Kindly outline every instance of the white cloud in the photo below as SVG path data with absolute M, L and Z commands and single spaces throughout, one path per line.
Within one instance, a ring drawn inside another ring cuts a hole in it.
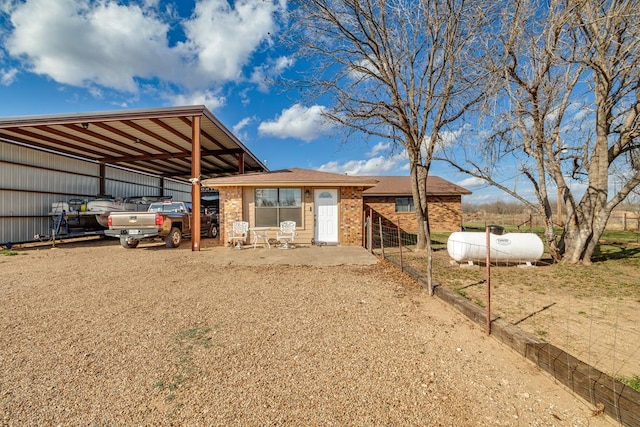
M 173 105 L 179 106 L 192 105 L 204 105 L 211 111 L 212 111 L 225 105 L 226 100 L 223 96 L 219 96 L 209 91 L 198 91 L 187 94 L 181 94 L 169 97 Z
M 281 73 L 285 71 L 293 66 L 295 62 L 292 57 L 282 56 L 275 59 L 274 64 L 274 69 L 275 73 Z
M 461 137 L 465 131 L 469 130 L 469 125 L 464 125 L 459 128 L 453 131 L 449 130 L 445 130 L 439 133 L 439 140 L 436 148 L 440 149 L 444 149 L 456 146 L 460 141 Z M 431 140 L 430 138 L 424 142 L 422 148 L 424 153 L 426 149 L 427 143 Z
M 321 171 L 339 173 L 351 175 L 396 175 L 400 171 L 406 172 L 409 168 L 408 158 L 404 149 L 397 153 L 392 152 L 392 142 L 378 142 L 370 151 L 365 154 L 365 159 L 357 160 L 351 160 L 341 163 L 334 161 L 323 164 L 317 169 Z
M 410 167 L 405 149 L 401 149 L 400 151 L 394 150 L 393 142 L 387 141 L 381 142 L 375 144 L 368 152 L 364 153 L 364 159 L 349 160 L 342 163 L 335 161 L 331 161 L 316 168 L 317 170 L 321 171 L 353 175 L 397 175 L 401 172 L 406 175 Z
M 475 177 L 469 177 L 457 182 L 456 183 L 456 184 L 462 187 L 470 189 L 477 187 L 486 186 L 488 185 L 487 182 L 479 178 Z
M 269 79 L 267 75 L 267 70 L 266 66 L 262 65 L 263 66 L 254 67 L 252 74 L 251 73 L 250 81 L 255 84 L 260 92 L 267 93 L 269 89 Z
M 0 0 L 0 13 L 4 13 L 6 14 L 10 13 L 14 6 L 15 0 Z
M 261 43 L 270 43 L 270 35 L 274 33 L 276 29 L 275 13 L 283 12 L 284 2 L 243 0 L 236 1 L 233 6 L 226 0 L 197 1 L 194 14 L 194 18 L 184 23 L 184 30 L 188 40 L 184 45 L 197 59 L 199 72 L 210 79 L 219 80 L 233 80 L 240 77 L 243 65 L 247 64 L 251 55 Z
M 96 87 L 93 87 L 88 89 L 89 93 L 91 94 L 93 98 L 98 99 L 102 99 L 104 96 L 103 92 L 100 88 Z
M 233 126 L 232 131 L 234 134 L 238 134 L 240 132 L 254 120 L 254 118 L 252 117 L 245 117 L 239 122 L 235 125 Z
M 136 94 L 145 80 L 176 85 L 195 92 L 241 78 L 243 68 L 260 47 L 271 43 L 270 36 L 276 32 L 280 14 L 286 10 L 286 0 L 266 1 L 241 0 L 231 3 L 226 0 L 196 0 L 194 12 L 190 18 L 180 20 L 171 10 L 171 5 L 162 6 L 158 0 L 142 0 L 137 4 L 126 4 L 113 0 L 92 1 L 88 0 L 27 0 L 23 2 L 0 0 L 0 6 L 8 15 L 12 28 L 6 35 L 6 49 L 8 54 L 30 71 L 50 78 L 60 83 L 83 87 L 98 86 Z M 181 25 L 185 39 L 169 42 L 169 33 L 174 25 Z M 274 67 L 282 66 L 280 61 L 275 61 Z
M 264 93 L 268 92 L 270 81 L 285 71 L 293 66 L 294 62 L 290 57 L 280 57 L 254 68 L 250 80 L 252 83 L 256 84 L 259 90 Z
M 494 203 L 498 201 L 509 202 L 514 202 L 517 200 L 512 197 L 506 193 L 494 188 L 487 189 L 483 189 L 482 192 L 478 192 L 474 191 L 473 194 L 463 196 L 463 204 L 475 204 Z
M 154 8 L 158 7 L 159 3 L 159 0 L 143 0 L 143 4 L 144 4 L 146 8 Z
M 351 160 L 341 164 L 337 162 L 329 162 L 321 166 L 316 170 L 327 172 L 331 172 L 352 175 L 382 175 L 395 174 L 400 170 L 407 170 L 408 166 L 406 157 L 402 155 L 394 156 L 381 156 L 363 160 Z
M 7 86 L 12 84 L 15 80 L 17 75 L 17 69 L 13 68 L 9 68 L 11 69 L 0 69 L 0 84 L 3 85 Z
M 367 154 L 368 157 L 373 157 L 379 154 L 380 153 L 386 153 L 390 152 L 392 145 L 392 143 L 388 142 L 378 142 Z
M 321 136 L 330 129 L 331 125 L 322 115 L 327 107 L 316 105 L 307 108 L 299 104 L 296 104 L 291 107 L 282 111 L 281 115 L 272 121 L 265 121 L 260 124 L 258 129 L 260 134 L 272 136 L 279 138 L 298 138 L 306 141 L 310 141 Z
M 378 75 L 379 73 L 375 66 L 373 62 L 367 59 L 364 59 L 351 66 L 349 73 L 350 80 L 356 81 L 365 80 L 369 79 L 371 75 Z
M 232 129 L 233 134 L 237 136 L 241 140 L 245 140 L 249 139 L 248 134 L 244 131 L 246 127 L 255 121 L 257 119 L 254 117 L 245 117 L 233 126 Z
M 173 77 L 179 65 L 178 57 L 168 49 L 166 35 L 169 27 L 135 5 L 123 6 L 113 2 L 91 3 L 87 1 L 65 0 L 30 0 L 16 7 L 10 18 L 15 29 L 6 42 L 11 56 L 25 58 L 30 69 L 35 73 L 49 76 L 58 82 L 78 86 L 86 86 L 92 83 L 122 91 L 135 92 L 137 88 L 135 77 L 151 78 L 156 75 L 165 78 Z

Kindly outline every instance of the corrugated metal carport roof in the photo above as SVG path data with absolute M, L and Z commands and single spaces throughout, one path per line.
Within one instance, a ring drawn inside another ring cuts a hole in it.
M 0 138 L 7 141 L 21 143 L 40 148 L 72 155 L 106 164 L 114 165 L 172 178 L 189 179 L 192 173 L 192 126 L 195 117 L 200 117 L 200 173 L 204 178 L 256 171 L 267 171 L 266 166 L 259 160 L 203 105 L 149 109 L 126 110 L 39 116 L 29 116 L 0 119 Z

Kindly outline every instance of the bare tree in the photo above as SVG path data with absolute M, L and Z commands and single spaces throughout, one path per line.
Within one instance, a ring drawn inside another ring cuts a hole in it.
M 402 146 L 409 159 L 413 195 L 418 225 L 418 250 L 426 249 L 431 254 L 426 182 L 435 148 L 447 127 L 457 122 L 463 114 L 484 96 L 479 83 L 481 75 L 476 72 L 474 55 L 483 40 L 480 36 L 486 11 L 479 2 L 459 0 L 301 0 L 294 4 L 295 17 L 290 40 L 299 47 L 298 54 L 312 63 L 311 73 L 297 80 L 297 86 L 309 88 L 311 93 L 330 95 L 334 103 L 325 116 L 349 130 L 349 134 L 363 134 L 391 141 L 395 147 Z
M 546 219 L 546 239 L 554 260 L 570 263 L 589 263 L 612 211 L 640 182 L 640 67 L 640 8 L 637 0 L 553 0 L 542 6 L 535 0 L 511 0 L 504 9 L 502 29 L 497 40 L 502 55 L 487 58 L 487 68 L 504 87 L 495 105 L 500 105 L 491 123 L 489 137 L 481 143 L 485 157 L 467 156 L 464 163 L 448 154 L 443 157 L 464 172 L 483 179 L 525 203 Z M 533 186 L 536 200 L 532 201 L 517 191 L 501 184 L 494 166 L 506 157 L 519 159 L 521 172 Z M 619 190 L 611 195 L 609 188 L 609 177 L 616 166 L 625 170 L 625 181 Z M 557 189 L 559 209 L 558 215 L 551 206 L 549 188 Z M 581 184 L 582 196 L 570 187 L 570 182 Z M 554 225 L 562 228 L 560 235 L 556 234 Z

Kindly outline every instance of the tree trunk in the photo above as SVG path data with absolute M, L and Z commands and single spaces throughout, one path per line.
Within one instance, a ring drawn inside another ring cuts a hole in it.
M 432 250 L 430 232 L 430 225 L 429 220 L 427 216 L 424 222 L 424 228 L 426 239 L 427 263 L 427 287 L 429 295 L 432 296 L 434 295 L 434 290 L 432 270 L 433 263 L 432 254 Z
M 416 252 L 426 251 L 427 259 L 426 273 L 427 279 L 427 288 L 430 296 L 434 294 L 432 267 L 432 251 L 430 233 L 430 227 L 428 214 L 427 191 L 426 183 L 428 174 L 428 168 L 420 163 L 412 160 L 411 163 L 411 176 L 412 190 L 417 224 L 418 226 Z
M 611 214 L 611 209 L 605 206 L 601 206 L 588 215 L 577 215 L 571 218 L 577 226 L 569 228 L 565 233 L 563 237 L 563 241 L 564 247 L 568 250 L 563 254 L 562 263 L 590 265 L 599 241 L 605 230 L 607 222 Z
M 420 164 L 413 164 L 412 161 L 411 174 L 412 189 L 417 226 L 417 238 L 416 251 L 421 252 L 427 249 L 427 238 L 424 223 L 428 217 L 428 209 L 426 192 L 427 168 Z
M 555 232 L 553 220 L 550 216 L 544 216 L 545 232 L 545 238 L 550 255 L 554 262 L 558 262 L 561 261 L 563 252 L 564 242 L 562 236 L 559 241 Z

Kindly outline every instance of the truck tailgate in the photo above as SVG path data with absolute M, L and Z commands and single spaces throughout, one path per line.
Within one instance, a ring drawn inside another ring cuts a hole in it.
M 111 218 L 110 229 L 116 230 L 125 229 L 157 229 L 156 217 L 156 213 L 152 212 L 112 212 L 110 215 Z

